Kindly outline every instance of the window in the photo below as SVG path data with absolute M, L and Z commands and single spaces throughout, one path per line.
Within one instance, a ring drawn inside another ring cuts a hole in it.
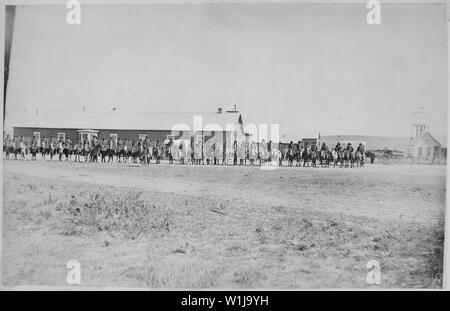
M 426 155 L 428 158 L 431 154 L 431 147 L 427 147 L 426 151 Z
M 118 139 L 118 135 L 116 134 L 110 134 L 110 137 L 112 137 L 114 141 L 114 143 L 117 147 Z
M 41 139 L 40 134 L 40 132 L 33 132 L 33 136 L 37 139 L 38 142 L 40 142 L 40 137 Z
M 58 136 L 57 134 L 58 140 L 62 139 L 65 140 L 65 133 L 63 132 L 58 132 Z
M 421 158 L 422 157 L 422 153 L 423 151 L 422 147 L 419 147 L 418 150 L 418 158 Z

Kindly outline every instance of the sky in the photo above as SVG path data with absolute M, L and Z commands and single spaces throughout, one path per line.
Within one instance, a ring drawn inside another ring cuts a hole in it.
M 81 25 L 69 25 L 66 21 L 67 8 L 63 5 L 18 6 L 16 13 L 12 45 L 5 125 L 7 130 L 23 117 L 38 110 L 40 117 L 52 119 L 52 111 L 65 111 L 69 115 L 73 111 L 106 112 L 115 107 L 117 112 L 138 113 L 156 111 L 211 112 L 222 106 L 226 110 L 236 106 L 242 114 L 244 124 L 279 124 L 281 133 L 291 137 L 314 137 L 318 135 L 357 135 L 410 136 L 413 112 L 419 110 L 427 112 L 420 115 L 433 131 L 447 131 L 447 30 L 446 7 L 441 4 L 382 4 L 381 25 L 367 25 L 365 4 L 204 4 L 96 5 L 81 5 Z

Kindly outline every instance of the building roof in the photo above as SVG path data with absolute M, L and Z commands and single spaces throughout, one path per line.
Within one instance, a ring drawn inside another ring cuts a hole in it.
M 386 148 L 392 150 L 397 150 L 406 152 L 410 143 L 410 138 L 406 137 L 395 137 L 377 136 L 355 135 L 330 135 L 328 136 L 321 136 L 320 142 L 325 142 L 329 146 L 335 146 L 339 142 L 347 141 L 358 142 L 366 143 L 366 150 L 382 150 Z
M 435 145 L 439 145 L 440 147 L 445 148 L 447 147 L 447 137 L 446 133 L 440 132 L 431 133 L 429 132 L 425 132 L 414 139 L 411 144 L 414 144 L 416 141 L 421 140 L 427 142 L 431 142 L 435 144 Z
M 207 127 L 211 124 L 217 125 L 224 130 L 228 127 L 242 124 L 242 119 L 240 114 L 236 113 L 191 113 L 166 112 L 144 113 L 133 113 L 113 112 L 109 113 L 79 112 L 51 112 L 51 118 L 41 114 L 35 115 L 26 115 L 12 126 L 17 127 L 55 128 L 92 129 L 138 130 L 146 129 L 157 130 L 168 130 L 185 129 L 184 126 L 194 129 L 194 118 L 200 121 L 203 128 Z
M 446 148 L 447 148 L 447 133 L 445 132 L 430 132 L 430 135 L 436 140 L 440 143 L 441 147 Z

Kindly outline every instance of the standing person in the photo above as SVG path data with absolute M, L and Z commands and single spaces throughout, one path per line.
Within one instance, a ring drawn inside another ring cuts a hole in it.
M 148 159 L 147 161 L 149 166 L 151 164 L 151 160 L 155 158 L 156 158 L 156 140 L 154 143 L 149 137 L 148 150 Z
M 279 163 L 281 153 L 279 149 L 280 147 L 279 143 L 273 143 L 271 140 L 270 142 L 270 159 L 269 164 L 272 165 L 272 163 L 276 163 L 276 165 L 280 166 L 280 161 Z
M 191 137 L 190 152 L 190 164 L 193 165 L 195 164 L 195 151 L 194 136 Z
M 101 145 L 97 136 L 94 135 L 91 140 L 90 143 L 90 153 L 91 161 L 94 162 L 98 162 L 98 158 L 99 150 L 101 147 Z
M 162 155 L 162 149 L 161 144 L 159 140 L 157 140 L 156 143 L 155 149 L 156 148 L 155 152 L 156 164 L 160 164 L 160 160 Z
M 7 134 L 5 139 L 4 146 L 5 151 L 6 155 L 6 159 L 9 159 L 9 155 L 11 151 L 12 144 L 12 140 L 9 134 Z
M 124 142 L 123 150 L 124 158 L 124 163 L 127 163 L 128 161 L 130 148 L 129 150 L 129 141 L 127 137 Z
M 55 155 L 56 149 L 57 145 L 56 147 L 56 142 L 54 137 L 52 135 L 49 142 L 49 143 L 50 160 L 53 160 L 53 156 Z
M 237 152 L 238 164 L 241 165 L 245 165 L 245 158 L 246 154 L 245 149 L 245 142 L 243 141 L 237 146 L 238 148 Z
M 9 134 L 8 133 L 5 137 L 4 135 L 3 144 L 3 150 L 6 154 L 6 148 L 7 150 L 6 143 L 6 139 L 9 138 Z
M 323 142 L 320 150 L 320 164 L 323 165 L 324 163 L 324 161 L 326 161 L 329 149 L 325 142 Z
M 19 143 L 20 149 L 20 154 L 23 160 L 25 160 L 25 158 L 27 151 L 27 146 L 25 141 L 24 136 L 22 136 Z
M 185 156 L 184 149 L 184 144 L 183 140 L 181 140 L 179 146 L 178 150 L 179 156 L 178 155 L 179 161 L 179 163 L 182 165 L 184 165 L 184 154 Z
M 90 142 L 88 138 L 86 137 L 83 143 L 83 154 L 85 162 L 88 162 L 89 158 L 90 148 Z
M 232 148 L 233 155 L 232 153 L 233 161 L 233 165 L 237 165 L 237 149 L 238 149 L 237 145 L 237 141 L 235 140 L 233 144 L 233 150 Z
M 116 150 L 116 154 L 117 162 L 120 163 L 121 163 L 121 157 L 124 156 L 124 143 L 122 139 L 119 139 L 118 142 Z
M 40 148 L 42 159 L 45 160 L 46 148 L 46 144 L 47 138 L 44 136 L 42 140 L 40 142 Z
M 62 138 L 60 136 L 57 147 L 57 151 L 59 159 L 59 161 L 62 161 L 62 155 L 64 150 L 64 146 L 65 144 Z
M 199 165 L 202 164 L 203 164 L 203 157 L 202 143 L 199 136 L 196 136 L 194 147 L 194 154 L 195 164 Z
M 306 142 L 305 141 L 303 154 L 302 159 L 303 157 L 303 167 L 309 166 L 310 157 L 310 153 L 311 149 L 308 143 Z
M 13 148 L 14 152 L 15 160 L 17 160 L 17 154 L 20 153 L 20 142 L 18 137 L 16 136 L 14 136 L 12 142 Z
M 168 154 L 169 164 L 173 164 L 172 147 L 173 143 L 173 139 L 171 138 L 170 138 L 168 143 L 167 146 L 167 150 Z
M 110 137 L 108 144 L 107 154 L 108 156 L 108 163 L 110 163 L 113 159 L 114 154 L 115 150 L 115 142 L 113 138 L 114 137 Z
M 296 145 L 296 149 L 294 157 L 296 161 L 296 167 L 299 167 L 301 164 L 303 149 L 304 149 L 303 144 L 301 140 L 299 140 Z
M 102 139 L 100 151 L 101 155 L 101 162 L 106 162 L 106 156 L 108 148 L 108 143 L 107 143 L 105 138 L 103 137 Z
M 6 138 L 10 136 L 9 135 L 8 133 L 5 137 L 4 135 L 3 144 L 3 151 L 7 150 L 6 149 Z
M 287 152 L 288 166 L 292 166 L 293 165 L 293 161 L 295 157 L 295 154 L 293 141 L 290 141 Z
M 64 143 L 64 147 L 63 152 L 65 156 L 65 161 L 69 161 L 72 159 L 70 159 L 73 152 L 73 148 L 71 140 L 68 138 L 66 138 Z
M 133 139 L 132 138 L 131 145 L 131 163 L 137 163 L 136 158 L 138 154 L 138 143 Z
M 36 137 L 34 136 L 33 135 L 30 148 L 31 156 L 32 161 L 36 160 L 36 154 L 38 150 L 38 142 Z
M 253 140 L 250 144 L 249 149 L 249 157 L 250 165 L 253 166 L 256 158 L 256 144 Z
M 267 159 L 267 144 L 264 139 L 263 139 L 259 145 L 260 164 L 260 166 L 264 163 L 266 163 Z
M 317 141 L 313 141 L 311 148 L 311 158 L 312 166 L 315 167 L 316 167 L 316 163 L 318 152 L 318 148 L 316 142 Z
M 46 160 L 46 155 L 50 153 L 50 144 L 49 142 L 50 138 L 48 137 L 44 137 L 42 143 L 43 150 L 42 155 L 42 159 L 45 160 Z
M 84 148 L 83 147 L 83 143 L 81 139 L 81 137 L 78 141 L 78 142 L 75 147 L 75 162 L 80 162 L 81 160 L 80 158 L 83 153 Z

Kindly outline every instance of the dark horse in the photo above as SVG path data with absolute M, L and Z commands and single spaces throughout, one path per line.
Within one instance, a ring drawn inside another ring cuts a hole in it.
M 311 152 L 309 148 L 304 148 L 302 154 L 303 163 L 303 167 L 311 165 L 310 164 L 311 156 Z
M 101 149 L 101 145 L 100 143 L 90 149 L 89 151 L 89 155 L 91 160 L 91 162 L 98 162 L 98 160 L 99 150 Z
M 311 162 L 311 166 L 313 167 L 317 167 L 316 164 L 318 156 L 318 151 L 311 151 L 310 156 Z
M 137 163 L 137 160 L 141 158 L 141 150 L 139 145 L 135 144 L 133 146 L 132 144 L 131 151 L 132 163 Z

